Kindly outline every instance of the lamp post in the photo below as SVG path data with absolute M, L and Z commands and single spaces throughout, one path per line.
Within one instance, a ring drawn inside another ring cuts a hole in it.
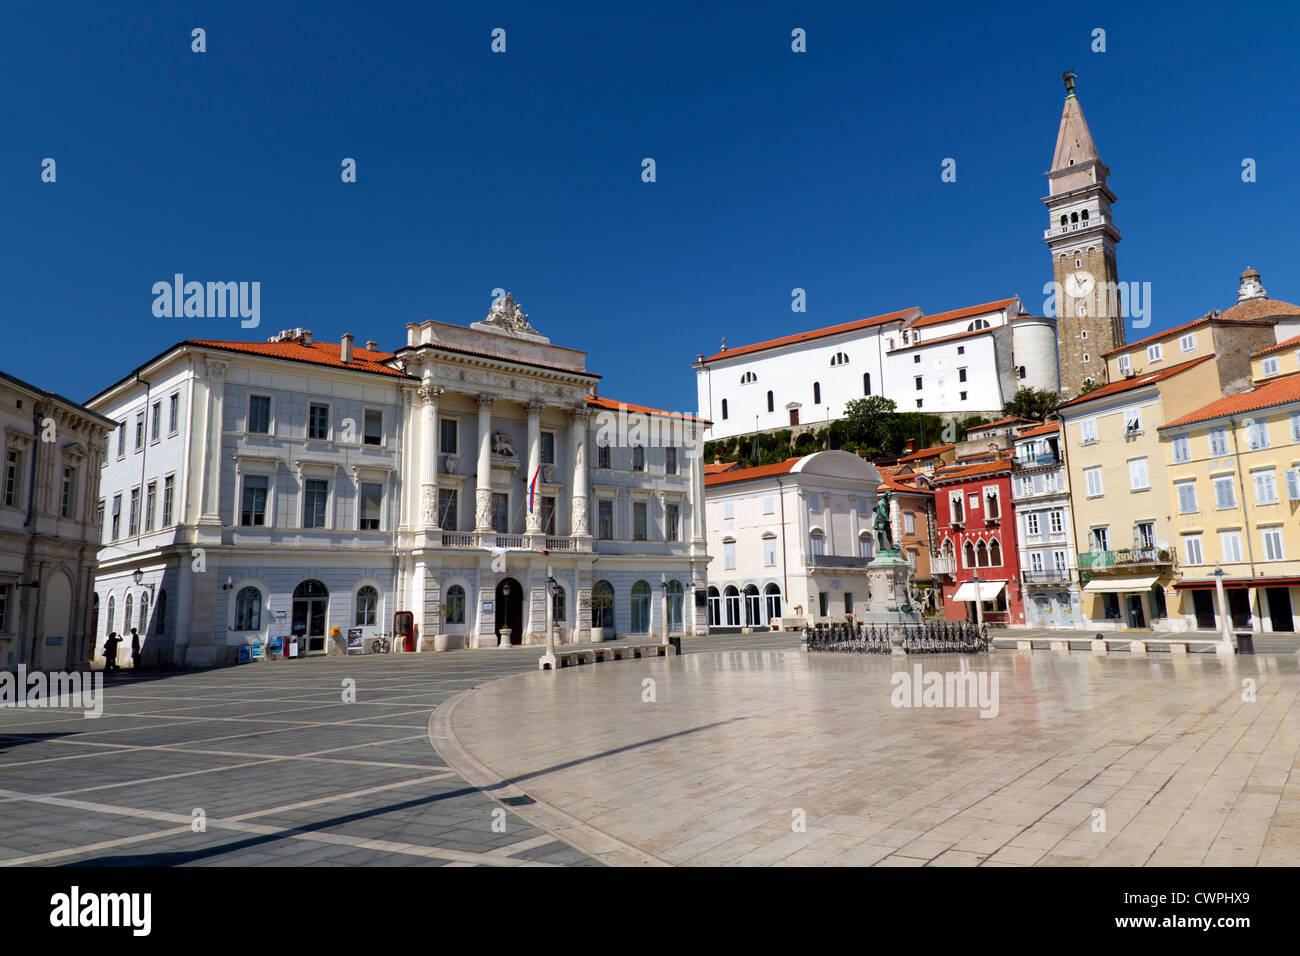
M 1222 642 L 1230 648 L 1232 644 L 1232 634 L 1230 624 L 1230 616 L 1226 598 L 1226 594 L 1222 579 L 1224 573 L 1220 565 L 1216 563 L 1213 573 L 1215 579 L 1216 589 L 1221 620 L 1221 634 Z
M 512 629 L 509 627 L 510 619 L 509 612 L 512 589 L 511 583 L 507 580 L 502 587 L 502 597 L 505 603 L 504 608 L 500 609 L 504 612 L 503 617 L 507 625 L 501 628 L 499 648 L 509 648 L 511 644 Z
M 665 645 L 669 644 L 668 600 L 668 594 L 667 590 L 668 584 L 666 573 L 661 575 L 661 644 Z
M 975 599 L 977 623 L 977 629 L 982 632 L 983 628 L 982 595 L 980 589 L 980 579 L 978 573 L 978 568 L 976 568 L 973 580 L 975 587 Z
M 145 572 L 138 568 L 132 574 L 133 581 L 137 587 L 142 586 L 142 581 Z M 148 588 L 152 599 L 156 586 L 152 583 L 143 586 Z M 224 590 L 229 590 L 231 586 L 228 578 L 228 585 Z

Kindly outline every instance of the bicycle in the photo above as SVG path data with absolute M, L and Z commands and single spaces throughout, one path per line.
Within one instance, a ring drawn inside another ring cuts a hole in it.
M 376 653 L 387 654 L 391 652 L 392 646 L 389 640 L 385 638 L 377 638 L 371 641 L 371 652 Z

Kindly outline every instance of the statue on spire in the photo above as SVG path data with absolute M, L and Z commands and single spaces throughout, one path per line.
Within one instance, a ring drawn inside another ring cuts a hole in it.
M 1067 96 L 1074 96 L 1074 82 L 1077 75 L 1071 70 L 1067 70 L 1061 75 L 1067 92 Z

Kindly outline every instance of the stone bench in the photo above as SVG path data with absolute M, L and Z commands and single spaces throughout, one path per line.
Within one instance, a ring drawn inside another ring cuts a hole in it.
M 1212 645 L 1218 655 L 1225 656 L 1234 656 L 1235 648 L 1220 639 L 1194 638 L 1158 638 L 1128 639 L 1130 653 L 1137 656 L 1145 656 L 1150 645 L 1166 645 L 1170 654 L 1183 655 L 1189 653 L 1190 645 Z M 1105 639 L 1093 641 L 1093 652 L 1101 654 L 1107 653 L 1108 649 L 1098 650 L 1098 644 L 1107 645 Z
M 595 662 L 676 655 L 676 647 L 655 642 L 653 643 L 614 645 L 607 647 L 584 647 L 569 649 L 557 649 L 552 657 L 545 655 L 539 658 L 539 669 L 558 669 L 563 667 Z

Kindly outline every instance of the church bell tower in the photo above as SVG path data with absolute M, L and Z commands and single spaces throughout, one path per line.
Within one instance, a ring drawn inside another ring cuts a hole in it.
M 1102 353 L 1126 344 L 1116 265 L 1116 244 L 1122 239 L 1112 219 L 1111 204 L 1117 199 L 1105 183 L 1110 171 L 1100 160 L 1074 89 L 1074 72 L 1063 73 L 1066 95 L 1051 169 L 1047 173 L 1050 194 L 1043 200 L 1049 210 L 1049 225 L 1044 237 L 1053 259 L 1061 393 L 1075 398 L 1086 381 L 1104 385 L 1107 373 Z

